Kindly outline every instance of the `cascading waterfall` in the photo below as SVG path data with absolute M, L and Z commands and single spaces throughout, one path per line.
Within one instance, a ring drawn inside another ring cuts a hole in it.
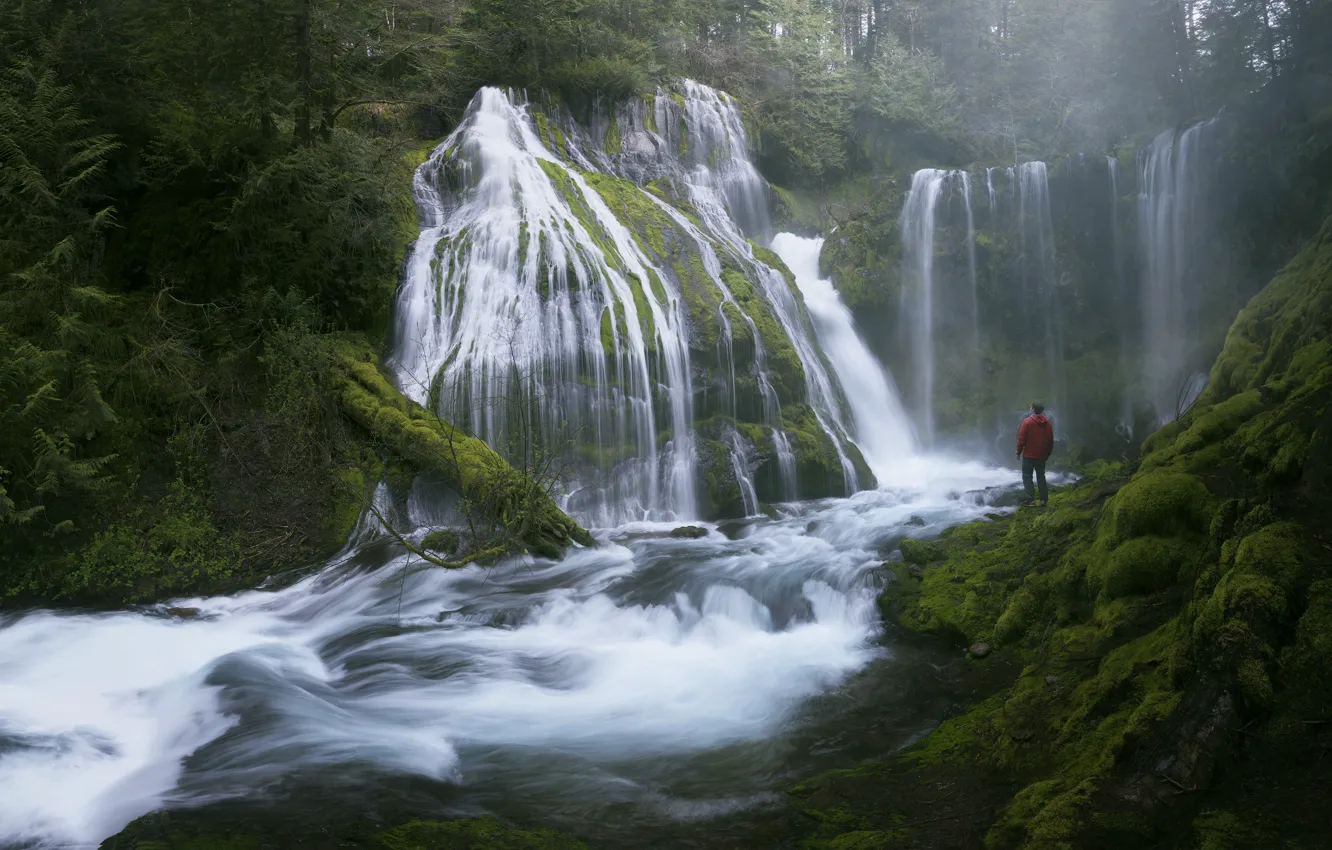
M 1154 408 L 1158 423 L 1168 422 L 1190 406 L 1202 389 L 1207 376 L 1194 361 L 1192 346 L 1197 342 L 1199 284 L 1189 272 L 1201 247 L 1199 219 L 1202 214 L 1202 181 L 1199 174 L 1205 152 L 1207 134 L 1216 118 L 1192 126 L 1178 134 L 1173 130 L 1162 132 L 1139 156 L 1139 237 L 1143 263 L 1141 282 L 1145 395 Z
M 0 619 L 0 848 L 92 847 L 153 809 L 239 804 L 297 822 L 383 815 L 398 804 L 427 819 L 484 813 L 578 833 L 600 847 L 697 846 L 715 818 L 761 807 L 794 778 L 862 758 L 858 739 L 843 735 L 867 713 L 904 733 L 874 744 L 896 750 L 956 701 L 937 673 L 954 653 L 910 644 L 883 651 L 878 608 L 882 555 L 905 535 L 928 536 L 987 514 L 993 494 L 1016 486 L 1012 472 L 936 458 L 884 487 L 845 498 L 793 504 L 699 539 L 672 539 L 656 521 L 629 522 L 559 561 L 516 559 L 461 570 L 428 569 L 368 519 L 324 569 L 288 586 L 104 612 L 26 610 Z M 494 88 L 481 91 L 459 127 L 414 178 L 423 223 L 399 295 L 393 359 L 404 390 L 520 459 L 575 434 L 579 453 L 597 456 L 575 472 L 571 501 L 595 522 L 690 517 L 713 443 L 720 443 L 744 514 L 765 513 L 757 443 L 769 434 L 777 490 L 794 500 L 814 442 L 839 459 L 846 486 L 862 450 L 885 472 L 914 445 L 890 378 L 869 353 L 834 289 L 818 274 L 819 241 L 781 235 L 773 243 L 792 269 L 749 241 L 769 228 L 735 106 L 716 92 L 684 83 L 673 94 L 624 108 L 583 133 Z M 429 527 L 457 525 L 457 508 L 423 477 L 405 495 L 381 481 L 373 503 L 419 541 Z M 676 204 L 639 187 L 663 177 L 678 180 Z M 863 686 L 838 688 L 853 673 Z
M 843 492 L 861 487 L 840 389 L 812 341 L 808 317 L 784 271 L 764 261 L 748 238 L 768 233 L 767 187 L 748 157 L 748 142 L 738 108 L 726 95 L 686 81 L 648 102 L 627 103 L 588 128 L 494 88 L 479 92 L 462 123 L 419 172 L 414 186 L 424 222 L 399 299 L 395 357 L 405 391 L 522 462 L 572 443 L 569 508 L 590 524 L 608 526 L 633 519 L 699 516 L 700 463 L 695 380 L 700 367 L 691 332 L 703 285 L 715 303 L 708 320 L 718 324 L 715 379 L 727 416 L 740 418 L 739 387 L 753 377 L 777 466 L 781 499 L 797 496 L 796 461 L 766 355 L 773 338 L 753 312 L 768 313 L 803 371 L 803 395 L 786 400 L 807 403 L 813 422 L 837 457 Z M 748 469 L 747 439 L 732 430 L 713 437 L 730 452 L 733 470 Z M 660 178 L 676 188 L 697 222 L 638 184 Z M 753 370 L 736 373 L 736 319 L 753 348 Z M 627 204 L 652 206 L 666 226 L 623 221 Z M 729 267 L 759 298 L 742 304 L 726 281 Z M 753 482 L 736 478 L 745 503 Z M 680 257 L 681 239 L 690 242 L 688 257 Z
M 1028 324 L 1028 331 L 1032 338 L 1042 339 L 1050 394 L 1045 403 L 1055 415 L 1056 431 L 1063 432 L 1067 427 L 1066 417 L 1058 416 L 1064 407 L 1062 402 L 1065 394 L 1063 328 L 1062 315 L 1056 294 L 1055 249 L 1053 218 L 1051 211 L 1048 168 L 1045 162 L 1032 161 L 1020 164 L 1017 169 L 1019 223 L 1023 263 L 1023 291 L 1025 304 L 1040 303 L 1039 328 Z
M 1110 195 L 1111 249 L 1113 258 L 1116 292 L 1115 303 L 1118 323 L 1121 373 L 1126 376 L 1130 373 L 1129 364 L 1133 337 L 1132 326 L 1132 312 L 1133 302 L 1130 296 L 1124 265 L 1122 237 L 1118 211 L 1119 201 L 1119 162 L 1115 156 L 1106 156 Z M 1119 426 L 1121 433 L 1128 438 L 1132 437 L 1134 421 L 1133 387 L 1126 382 L 1121 394 L 1122 398 Z
M 824 240 L 783 233 L 774 238 L 773 249 L 793 272 L 812 316 L 819 341 L 846 392 L 855 423 L 854 437 L 872 470 L 881 483 L 893 479 L 893 462 L 914 452 L 914 441 L 909 419 L 903 409 L 892 381 L 856 330 L 853 318 L 830 281 L 819 276 L 818 259 Z
M 936 382 L 942 366 L 942 353 L 937 341 L 941 333 L 967 340 L 964 344 L 950 346 L 949 357 L 973 379 L 980 377 L 980 321 L 975 222 L 970 173 L 961 170 L 924 169 L 915 173 L 901 215 L 903 247 L 902 329 L 909 343 L 910 399 L 918 424 L 920 438 L 927 446 L 934 444 L 936 433 Z M 961 198 L 965 227 L 965 251 L 961 264 L 965 267 L 956 274 L 943 273 L 936 267 L 939 259 L 936 243 L 944 218 L 942 204 L 947 189 L 949 200 Z M 992 176 L 987 175 L 987 192 L 994 197 Z M 965 274 L 965 290 L 962 285 L 961 274 Z
M 964 199 L 966 214 L 968 267 L 971 297 L 971 309 L 972 331 L 971 340 L 973 349 L 980 349 L 980 321 L 975 242 L 976 238 L 972 198 L 970 174 L 964 171 L 959 174 Z
M 923 169 L 914 173 L 901 218 L 904 266 L 903 315 L 908 321 L 914 390 L 912 398 L 920 424 L 923 442 L 928 446 L 934 443 L 935 318 L 934 314 L 935 212 L 944 183 L 950 172 L 934 169 Z

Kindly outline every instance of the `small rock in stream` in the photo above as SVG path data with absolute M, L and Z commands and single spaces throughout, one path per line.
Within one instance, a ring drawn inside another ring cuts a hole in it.
M 988 644 L 983 642 L 979 642 L 972 645 L 968 648 L 968 652 L 973 658 L 982 659 L 988 656 L 992 651 L 992 647 Z
M 181 619 L 197 619 L 202 613 L 200 609 L 191 607 L 175 607 L 165 610 L 168 615 Z
M 699 539 L 707 537 L 709 533 L 707 529 L 699 526 L 682 526 L 671 531 L 669 535 L 673 538 L 684 539 Z

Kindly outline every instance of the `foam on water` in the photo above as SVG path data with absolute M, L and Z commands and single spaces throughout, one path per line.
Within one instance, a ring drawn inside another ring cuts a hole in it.
M 271 794 L 278 780 L 328 773 L 400 775 L 471 788 L 480 804 L 522 786 L 542 805 L 622 801 L 664 817 L 695 818 L 764 800 L 769 788 L 745 769 L 694 795 L 663 795 L 663 777 L 697 781 L 688 759 L 729 747 L 761 742 L 791 727 L 807 699 L 829 691 L 887 649 L 877 646 L 876 573 L 886 542 L 905 533 L 924 536 L 992 510 L 975 492 L 1015 484 L 1013 472 L 926 458 L 903 459 L 893 472 L 903 486 L 860 493 L 850 499 L 789 505 L 784 518 L 751 522 L 736 540 L 714 530 L 702 540 L 640 537 L 672 526 L 644 522 L 616 529 L 599 548 L 576 551 L 564 560 L 451 571 L 414 567 L 380 541 L 290 588 L 173 603 L 200 610 L 194 619 L 169 618 L 162 607 L 134 614 L 20 614 L 0 626 L 0 845 L 63 847 L 97 843 L 137 815 L 159 807 Z M 362 565 L 387 550 L 387 564 L 373 571 Z

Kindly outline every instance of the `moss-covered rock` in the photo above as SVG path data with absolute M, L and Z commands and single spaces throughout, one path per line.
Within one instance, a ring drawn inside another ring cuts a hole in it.
M 925 566 L 944 558 L 942 550 L 937 545 L 908 538 L 898 544 L 904 563 L 921 566 Z
M 491 816 L 443 822 L 414 820 L 389 829 L 366 820 L 351 820 L 341 814 L 329 818 L 330 824 L 311 824 L 309 814 L 288 822 L 274 815 L 218 813 L 206 809 L 195 812 L 162 812 L 141 817 L 101 844 L 99 850 L 587 850 L 584 844 L 568 836 L 547 830 L 525 830 L 512 827 Z
M 591 536 L 558 508 L 547 493 L 512 467 L 481 440 L 469 437 L 403 396 L 379 373 L 373 353 L 350 346 L 342 350 L 338 365 L 342 373 L 339 401 L 342 411 L 392 454 L 414 466 L 418 472 L 433 472 L 503 526 L 532 553 L 558 558 L 571 544 L 593 545 Z

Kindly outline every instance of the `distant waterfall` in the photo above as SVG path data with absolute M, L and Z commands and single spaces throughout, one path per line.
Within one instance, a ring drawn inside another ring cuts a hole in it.
M 1031 339 L 1042 339 L 1047 381 L 1050 395 L 1044 402 L 1057 415 L 1056 430 L 1062 433 L 1068 424 L 1063 401 L 1065 394 L 1063 324 L 1062 313 L 1057 298 L 1054 225 L 1051 208 L 1048 167 L 1045 162 L 1033 161 L 1020 164 L 1017 171 L 1019 218 L 1023 265 L 1024 306 L 1030 311 L 1026 318 Z
M 881 482 L 886 480 L 894 461 L 913 453 L 914 440 L 909 421 L 890 377 L 856 330 L 853 318 L 830 281 L 819 275 L 818 259 L 824 239 L 806 238 L 783 232 L 774 239 L 773 248 L 793 272 L 812 316 L 819 341 L 845 390 L 854 421 L 854 437 L 872 470 Z
M 1178 135 L 1173 129 L 1159 134 L 1139 156 L 1139 239 L 1143 262 L 1141 282 L 1142 293 L 1144 380 L 1146 397 L 1154 406 L 1158 422 L 1170 421 L 1200 394 L 1206 377 L 1193 360 L 1192 346 L 1197 342 L 1198 302 L 1202 283 L 1189 274 L 1199 252 L 1206 249 L 1201 243 L 1202 185 L 1199 174 L 1205 152 L 1208 131 L 1216 119 L 1193 125 Z
M 950 172 L 934 169 L 924 169 L 914 173 L 901 218 L 904 268 L 902 295 L 903 315 L 908 322 L 907 331 L 910 339 L 912 400 L 920 422 L 922 437 L 927 446 L 933 444 L 935 435 L 934 389 L 936 358 L 934 335 L 935 325 L 934 301 L 935 295 L 934 263 L 935 215 L 941 191 Z
M 915 172 L 901 215 L 903 254 L 901 303 L 904 335 L 909 349 L 909 372 L 903 379 L 909 388 L 910 406 L 915 414 L 922 442 L 932 446 L 936 437 L 936 384 L 942 363 L 939 333 L 948 332 L 947 347 L 952 363 L 965 363 L 963 370 L 973 380 L 979 370 L 980 315 L 975 243 L 976 237 L 970 175 L 965 171 L 925 169 Z M 962 272 L 946 274 L 937 269 L 938 253 L 936 243 L 942 220 L 942 201 L 961 199 L 965 228 L 965 252 L 961 260 Z M 994 197 L 993 180 L 987 175 L 987 192 Z M 965 274 L 965 289 L 960 274 Z
M 806 308 L 782 264 L 748 240 L 768 236 L 767 186 L 751 163 L 740 109 L 725 94 L 686 80 L 647 99 L 627 103 L 585 125 L 497 88 L 480 90 L 459 126 L 416 174 L 415 193 L 424 219 L 399 298 L 393 350 L 403 390 L 521 463 L 558 454 L 571 510 L 591 525 L 700 516 L 704 481 L 730 480 L 736 512 L 754 513 L 758 500 L 855 491 L 869 482 L 851 436 L 843 393 L 814 341 Z M 836 483 L 796 477 L 799 462 L 826 455 Z M 753 475 L 766 458 L 771 461 L 766 495 Z

